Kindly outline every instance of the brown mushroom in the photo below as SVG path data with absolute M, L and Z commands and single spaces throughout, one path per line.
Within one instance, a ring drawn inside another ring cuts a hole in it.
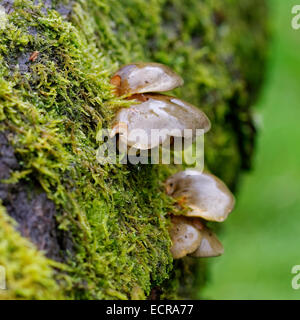
M 233 209 L 235 202 L 234 197 L 226 185 L 218 178 L 212 174 L 204 173 L 194 170 L 186 170 L 175 174 L 166 180 L 165 186 L 167 194 L 178 200 L 179 203 L 189 207 L 189 209 L 186 213 L 186 216 L 193 217 L 200 217 L 206 220 L 220 222 L 224 221 Z
M 201 233 L 195 225 L 194 227 L 193 221 L 183 216 L 173 216 L 171 219 L 171 227 L 169 231 L 172 243 L 172 246 L 170 250 L 174 259 L 178 259 L 183 257 L 191 253 L 195 252 L 199 246 L 202 238 Z
M 183 85 L 183 81 L 181 77 L 174 72 L 168 67 L 162 64 L 156 63 L 131 63 L 133 64 L 126 65 L 117 71 L 111 79 L 111 83 L 116 86 L 116 94 L 120 96 L 125 94 L 130 95 L 138 93 L 153 92 L 159 92 L 168 91 L 173 89 L 179 86 Z
M 224 253 L 224 249 L 222 244 L 217 237 L 216 234 L 209 229 L 208 228 L 204 228 L 201 232 L 202 238 L 201 242 L 199 246 L 190 256 L 199 258 L 200 257 L 214 257 L 222 255 Z
M 184 137 L 184 129 L 191 129 L 194 137 L 196 133 L 196 129 L 201 129 L 206 133 L 210 128 L 210 122 L 204 112 L 192 105 L 184 101 L 174 97 L 160 94 L 142 94 L 143 98 L 140 98 L 141 103 L 132 106 L 128 108 L 122 108 L 117 114 L 113 122 L 113 126 L 111 136 L 123 133 L 120 137 L 121 142 L 129 147 L 133 147 L 137 149 L 144 150 L 153 148 L 163 143 L 171 136 L 176 137 Z

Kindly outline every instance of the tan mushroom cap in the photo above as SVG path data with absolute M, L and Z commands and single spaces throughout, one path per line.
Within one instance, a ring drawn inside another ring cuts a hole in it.
M 200 217 L 206 220 L 221 222 L 225 220 L 233 209 L 235 202 L 234 196 L 233 195 L 225 184 L 217 177 L 211 174 L 204 173 L 194 170 L 186 170 L 175 174 L 166 180 L 165 186 L 167 194 L 183 203 L 191 209 L 186 214 L 186 216 L 193 217 Z
M 189 256 L 196 257 L 214 257 L 222 255 L 224 253 L 224 249 L 222 244 L 219 240 L 214 232 L 207 228 L 203 229 L 205 230 L 201 230 L 202 239 L 200 244 L 199 247 Z
M 181 77 L 174 72 L 168 67 L 162 64 L 156 63 L 132 63 L 124 66 L 115 73 L 110 82 L 116 86 L 116 94 L 119 95 L 152 92 L 159 92 L 168 91 L 180 86 L 183 85 L 183 81 Z
M 111 137 L 118 133 L 123 133 L 120 137 L 122 143 L 140 150 L 144 150 L 153 148 L 161 144 L 171 136 L 176 137 L 184 137 L 184 129 L 191 129 L 194 137 L 196 133 L 196 129 L 203 129 L 204 133 L 209 130 L 211 125 L 209 120 L 203 111 L 188 103 L 175 97 L 159 94 L 144 94 L 135 96 L 142 102 L 127 108 L 122 108 L 117 114 L 113 122 Z
M 181 216 L 173 216 L 171 222 L 170 235 L 172 242 L 172 246 L 170 250 L 174 259 L 178 259 L 183 257 L 195 251 L 199 246 L 202 238 L 201 233 L 188 218 Z

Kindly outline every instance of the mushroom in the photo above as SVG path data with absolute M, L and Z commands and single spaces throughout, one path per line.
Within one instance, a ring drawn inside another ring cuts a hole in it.
M 120 133 L 120 141 L 129 147 L 133 147 L 137 149 L 144 150 L 153 148 L 163 143 L 170 137 L 184 137 L 184 129 L 192 129 L 193 138 L 196 134 L 196 129 L 203 129 L 204 133 L 209 130 L 211 125 L 209 120 L 203 111 L 188 103 L 175 97 L 159 94 L 152 94 L 143 94 L 135 95 L 135 99 L 137 99 L 142 103 L 133 105 L 128 108 L 123 108 L 119 110 L 113 122 L 113 127 L 111 133 L 111 137 Z
M 217 237 L 216 234 L 209 229 L 208 228 L 204 228 L 201 232 L 202 238 L 201 242 L 199 246 L 190 256 L 199 258 L 200 257 L 214 257 L 222 255 L 224 253 L 224 249 L 222 244 Z
M 199 246 L 202 238 L 201 233 L 195 225 L 194 225 L 192 220 L 187 218 L 183 216 L 172 216 L 171 221 L 171 227 L 169 231 L 172 243 L 172 246 L 170 250 L 174 259 L 178 259 L 183 257 L 191 253 L 195 252 Z
M 162 64 L 156 63 L 131 63 L 133 64 L 126 65 L 117 71 L 111 79 L 111 83 L 116 86 L 116 94 L 120 96 L 125 94 L 130 95 L 138 93 L 153 92 L 159 92 L 168 91 L 173 89 L 179 86 L 183 85 L 183 81 L 181 77 L 174 72 L 168 67 Z
M 191 217 L 200 217 L 206 220 L 220 222 L 224 221 L 233 209 L 235 202 L 234 196 L 232 194 L 225 184 L 218 178 L 212 174 L 204 173 L 194 170 L 186 170 L 175 174 L 169 178 L 167 180 L 165 184 L 166 193 L 179 201 L 177 203 L 186 205 L 189 209 L 185 215 Z

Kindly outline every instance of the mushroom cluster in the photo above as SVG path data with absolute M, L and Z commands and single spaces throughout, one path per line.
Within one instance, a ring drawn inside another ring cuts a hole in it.
M 171 132 L 172 137 L 182 137 L 184 129 L 193 129 L 193 139 L 196 129 L 202 129 L 204 133 L 210 130 L 211 126 L 210 121 L 202 110 L 178 98 L 158 93 L 171 90 L 184 84 L 182 78 L 169 68 L 159 63 L 133 63 L 123 67 L 116 72 L 111 79 L 111 83 L 114 87 L 114 93 L 118 96 L 123 96 L 135 102 L 128 108 L 121 108 L 117 113 L 112 123 L 111 137 L 118 135 L 120 144 L 126 148 L 131 147 L 140 150 L 148 150 L 163 144 L 165 140 L 169 138 Z M 224 183 L 214 175 L 191 169 L 179 172 L 168 178 L 165 184 L 165 190 L 167 194 L 175 199 L 178 206 L 188 208 L 183 215 L 171 215 L 170 235 L 172 243 L 171 252 L 175 260 L 188 255 L 194 257 L 211 257 L 221 255 L 224 250 L 222 245 L 215 234 L 206 226 L 205 221 L 211 221 L 220 222 L 224 221 L 233 209 L 235 201 L 233 195 Z M 154 129 L 161 130 L 167 129 L 165 134 L 154 140 L 149 137 Z M 142 130 L 146 134 L 145 139 L 136 140 L 136 136 L 131 134 L 136 130 Z
M 170 230 L 172 245 L 171 251 L 174 259 L 181 258 L 187 255 L 195 257 L 212 257 L 221 255 L 224 251 L 221 243 L 215 234 L 205 225 L 205 221 L 221 222 L 225 220 L 233 209 L 235 201 L 234 197 L 228 188 L 220 179 L 213 175 L 189 169 L 175 174 L 168 178 L 165 183 L 165 189 L 167 194 L 175 199 L 178 205 L 188 207 L 187 211 L 185 211 L 185 216 L 171 216 L 172 224 Z
M 117 112 L 112 125 L 111 137 L 119 134 L 120 144 L 140 150 L 144 150 L 151 149 L 163 144 L 170 136 L 175 137 L 184 137 L 184 129 L 191 129 L 194 137 L 197 129 L 201 129 L 207 132 L 211 126 L 208 118 L 202 110 L 178 98 L 153 92 L 169 91 L 183 84 L 183 80 L 169 68 L 159 63 L 134 63 L 123 67 L 112 77 L 111 82 L 115 87 L 115 95 L 125 95 L 129 99 L 135 100 L 135 103 L 128 108 L 122 108 Z M 134 131 L 138 130 L 142 130 L 145 138 L 138 141 Z M 152 132 L 160 132 L 158 139 L 153 139 Z

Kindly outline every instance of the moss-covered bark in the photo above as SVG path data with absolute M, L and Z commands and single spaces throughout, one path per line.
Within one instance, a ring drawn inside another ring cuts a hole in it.
M 0 292 L 0 298 L 42 298 L 122 299 L 154 297 L 174 298 L 178 293 L 179 281 L 182 277 L 189 286 L 203 280 L 206 268 L 201 262 L 181 261 L 174 266 L 169 250 L 170 246 L 167 212 L 172 211 L 172 201 L 163 193 L 162 182 L 175 168 L 159 165 L 99 165 L 95 158 L 97 146 L 96 133 L 108 125 L 118 107 L 129 104 L 113 96 L 109 80 L 110 75 L 122 64 L 137 61 L 154 61 L 166 64 L 183 76 L 186 85 L 174 91 L 175 95 L 199 106 L 207 113 L 212 122 L 212 129 L 205 139 L 206 167 L 227 182 L 233 190 L 242 169 L 249 168 L 255 137 L 250 107 L 258 91 L 262 78 L 266 39 L 266 8 L 262 0 L 146 0 L 67 0 L 57 1 L 1 0 L 2 10 L 0 32 L 0 195 L 2 202 L 0 209 L 0 264 L 6 267 L 8 289 Z M 19 223 L 16 228 L 12 218 Z M 180 294 L 188 296 L 183 289 Z

